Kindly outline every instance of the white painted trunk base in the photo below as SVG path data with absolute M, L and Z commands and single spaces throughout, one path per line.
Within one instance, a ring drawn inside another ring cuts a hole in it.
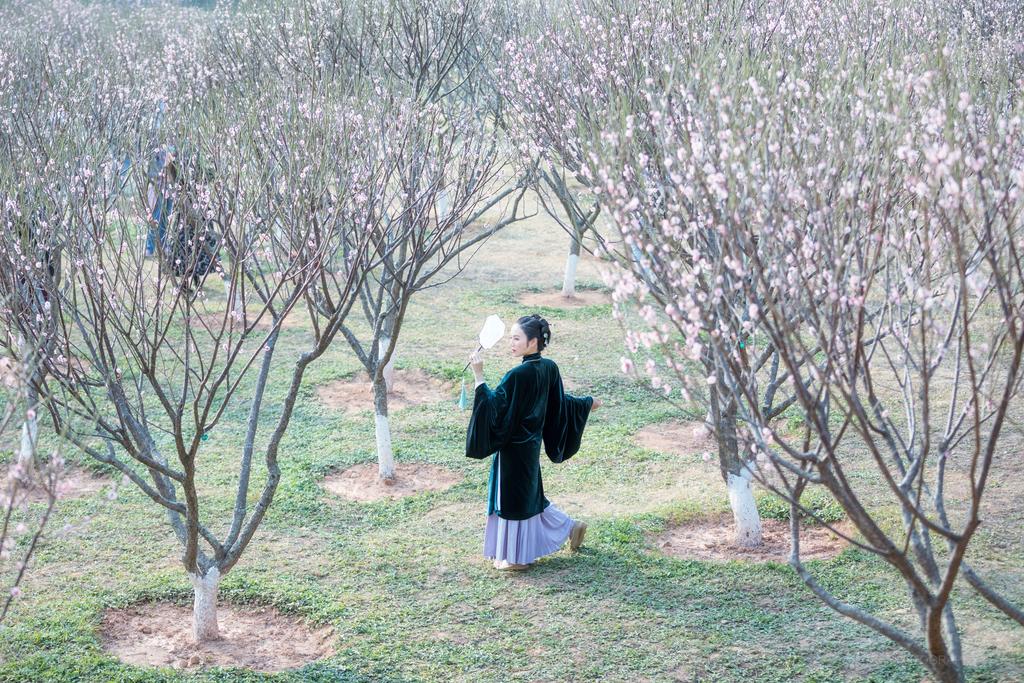
M 438 196 L 436 207 L 438 221 L 444 221 L 448 217 L 450 210 L 449 192 L 447 187 L 442 189 Z
M 744 468 L 739 476 L 729 473 L 727 483 L 730 505 L 734 516 L 736 544 L 741 547 L 754 547 L 762 544 L 762 533 L 761 524 L 751 484 L 752 472 L 749 468 Z
M 38 418 L 34 417 L 26 420 L 22 424 L 20 449 L 18 456 L 19 462 L 27 464 L 33 460 L 36 450 L 36 446 L 38 439 Z
M 375 429 L 379 468 L 379 473 L 381 478 L 386 480 L 393 479 L 395 474 L 395 466 L 392 448 L 391 437 L 388 416 L 379 414 L 375 414 Z
M 196 574 L 189 574 L 194 590 L 193 635 L 196 642 L 200 643 L 220 638 L 217 617 L 217 599 L 219 583 L 221 576 L 219 570 L 213 567 L 203 576 Z
M 32 417 L 26 416 L 26 420 L 22 424 L 20 448 L 18 454 L 19 462 L 25 464 L 27 472 L 29 464 L 34 460 L 38 438 L 38 417 L 34 415 L 37 405 L 28 405 L 32 412 Z M 27 341 L 20 335 L 17 342 L 23 358 L 31 357 Z M 31 368 L 26 364 L 23 368 L 27 376 L 30 372 Z M 34 392 L 29 396 L 34 397 Z
M 579 256 L 575 254 L 570 253 L 566 261 L 562 291 L 562 296 L 569 297 L 575 296 L 576 273 L 579 260 Z

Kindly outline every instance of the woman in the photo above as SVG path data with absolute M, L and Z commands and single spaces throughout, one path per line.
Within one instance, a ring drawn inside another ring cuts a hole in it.
M 511 353 L 523 359 L 520 364 L 508 371 L 494 391 L 483 380 L 483 362 L 478 351 L 469 358 L 476 378 L 474 404 L 467 435 L 466 456 L 481 459 L 493 455 L 488 494 L 488 514 L 483 554 L 494 561 L 496 569 L 524 570 L 538 558 L 557 551 L 568 538 L 572 550 L 578 550 L 586 530 L 586 524 L 572 519 L 544 497 L 539 458 L 542 443 L 549 458 L 558 464 L 576 453 L 590 412 L 600 407 L 601 402 L 590 397 L 578 398 L 565 394 L 557 365 L 540 355 L 550 341 L 550 326 L 537 314 L 519 319 L 510 332 Z
M 178 169 L 172 153 L 166 148 L 161 148 L 156 154 L 150 166 L 147 199 L 150 215 L 145 251 L 147 256 L 154 256 L 158 247 L 163 248 L 169 217 L 173 207 L 174 200 L 172 195 L 177 181 Z

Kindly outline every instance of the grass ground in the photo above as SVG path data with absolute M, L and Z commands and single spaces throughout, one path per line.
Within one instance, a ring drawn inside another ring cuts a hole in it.
M 316 400 L 316 385 L 353 374 L 359 366 L 342 342 L 311 370 L 281 453 L 283 478 L 271 511 L 242 560 L 222 582 L 222 602 L 267 604 L 336 629 L 336 655 L 298 671 L 271 676 L 223 669 L 194 674 L 128 667 L 104 653 L 97 632 L 104 609 L 144 600 L 191 601 L 191 591 L 165 519 L 142 495 L 126 486 L 112 503 L 99 493 L 62 503 L 53 527 L 76 524 L 76 532 L 47 544 L 37 556 L 22 599 L 0 636 L 0 681 L 745 681 L 921 681 L 923 673 L 910 657 L 864 627 L 838 616 L 816 600 L 785 565 L 683 561 L 663 556 L 648 539 L 667 524 L 728 506 L 717 472 L 694 454 L 682 458 L 641 448 L 631 438 L 643 426 L 674 417 L 673 410 L 618 373 L 621 336 L 606 304 L 570 311 L 540 310 L 552 322 L 553 342 L 548 354 L 583 392 L 604 397 L 608 405 L 591 420 L 580 455 L 564 465 L 543 464 L 547 496 L 591 523 L 586 544 L 578 555 L 555 554 L 524 574 L 499 574 L 481 556 L 487 465 L 462 457 L 466 413 L 457 409 L 456 400 L 399 411 L 392 416 L 397 460 L 440 464 L 465 475 L 456 487 L 395 502 L 356 503 L 333 500 L 317 484 L 328 473 L 375 459 L 372 415 L 354 417 L 327 409 Z M 476 329 L 489 312 L 510 320 L 526 312 L 516 302 L 522 292 L 559 286 L 567 238 L 540 218 L 516 226 L 489 242 L 460 278 L 415 299 L 399 342 L 398 365 L 453 379 L 472 349 Z M 1024 681 L 1024 635 L 961 587 L 956 597 L 972 681 Z M 1023 482 L 1007 453 L 999 508 L 990 510 L 972 559 L 1017 601 L 1024 601 L 1024 559 L 1020 537 Z M 844 598 L 898 621 L 910 619 L 907 599 L 880 561 L 850 549 L 834 560 L 812 563 L 824 583 Z M 230 508 L 236 455 L 247 406 L 240 402 L 203 445 L 204 505 L 213 516 Z M 513 360 L 496 349 L 486 355 L 486 376 L 495 381 Z M 584 258 L 579 271 L 582 287 L 600 288 L 595 262 Z M 304 331 L 285 329 L 283 350 L 299 350 Z M 281 400 L 284 383 L 275 381 L 269 400 Z

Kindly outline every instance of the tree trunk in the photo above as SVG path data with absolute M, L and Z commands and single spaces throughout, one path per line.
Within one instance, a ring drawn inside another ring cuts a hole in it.
M 214 567 L 208 570 L 205 575 L 189 574 L 194 590 L 193 635 L 196 644 L 219 639 L 219 630 L 217 618 L 217 595 L 221 576 L 218 568 Z
M 379 470 L 379 474 L 386 484 L 394 482 L 395 466 L 391 441 L 391 436 L 388 417 L 387 394 L 387 386 L 381 373 L 376 373 L 373 384 L 375 409 L 375 431 Z
M 964 683 L 963 665 L 959 637 L 950 604 L 948 602 L 941 608 L 929 605 L 923 625 L 925 629 L 932 670 L 937 680 L 943 683 Z M 933 621 L 937 610 L 941 613 L 937 621 Z M 950 643 L 945 639 L 949 637 Z M 935 577 L 939 578 L 936 571 Z
M 752 470 L 739 454 L 736 433 L 736 406 L 732 400 L 724 408 L 719 404 L 722 400 L 720 392 L 712 391 L 711 401 L 716 427 L 715 431 L 718 439 L 720 468 L 727 486 L 730 505 L 734 517 L 735 529 L 735 542 L 737 546 L 747 548 L 759 546 L 763 543 L 761 523 L 752 488 Z
M 38 440 L 38 418 L 34 415 L 25 419 L 22 425 L 21 443 L 18 457 L 18 461 L 27 465 L 33 462 Z M 34 409 L 34 403 L 30 403 L 30 408 Z
M 953 661 L 948 656 L 940 657 L 932 656 L 932 673 L 937 683 L 964 683 L 965 679 L 962 668 L 955 665 Z
M 742 472 L 738 474 L 728 473 L 727 478 L 730 506 L 733 513 L 735 525 L 735 540 L 737 545 L 741 547 L 755 547 L 762 544 L 762 533 L 761 524 L 751 484 L 750 468 L 744 467 Z
M 567 297 L 574 297 L 576 293 L 576 273 L 581 250 L 581 244 L 579 232 L 574 232 L 570 242 L 570 250 L 567 258 L 564 275 L 562 290 L 562 296 Z
M 394 373 L 395 353 L 392 353 L 382 372 L 387 392 L 391 393 L 394 389 Z M 378 359 L 382 360 L 391 343 L 391 338 L 388 336 L 382 336 L 379 343 Z
M 35 358 L 35 367 L 31 367 L 29 359 L 33 357 L 25 338 L 19 335 L 18 344 L 23 361 L 23 368 L 26 377 L 30 378 L 27 384 L 26 405 L 27 409 L 26 420 L 22 423 L 20 448 L 18 454 L 18 462 L 26 466 L 26 473 L 34 460 L 38 438 L 38 419 L 36 413 L 38 398 L 38 393 L 35 388 L 40 380 L 40 368 L 41 358 Z M 69 357 L 68 362 L 69 369 L 72 361 Z
M 447 187 L 441 189 L 437 196 L 436 213 L 437 211 L 437 220 L 441 222 L 445 221 L 448 217 L 450 213 L 450 207 L 449 192 Z
M 38 403 L 38 393 L 35 388 L 36 384 L 41 378 L 38 366 L 34 369 L 24 368 L 29 371 L 32 378 L 27 385 L 26 402 L 27 409 L 25 420 L 22 424 L 20 449 L 18 455 L 18 462 L 24 466 L 26 473 L 34 468 L 36 451 L 38 443 L 38 418 L 36 414 Z M 21 340 L 21 347 L 24 354 L 27 347 L 23 340 Z M 69 368 L 72 361 L 69 357 L 68 362 Z M 27 353 L 23 358 L 28 358 Z M 37 363 L 41 362 L 37 359 Z

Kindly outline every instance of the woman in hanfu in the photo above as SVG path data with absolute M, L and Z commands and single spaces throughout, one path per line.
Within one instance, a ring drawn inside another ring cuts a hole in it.
M 478 351 L 470 359 L 476 382 L 473 409 L 467 434 L 466 455 L 480 460 L 493 455 L 488 490 L 488 514 L 485 531 L 484 554 L 499 569 L 522 570 L 541 557 L 557 551 L 568 539 L 574 552 L 581 545 L 587 526 L 582 521 L 575 521 L 545 498 L 540 471 L 540 451 L 542 444 L 550 460 L 559 464 L 576 453 L 590 412 L 600 407 L 602 401 L 587 397 L 578 398 L 565 394 L 557 365 L 540 354 L 550 341 L 550 326 L 537 314 L 520 318 L 510 331 L 511 353 L 523 361 L 508 371 L 495 389 L 490 389 L 483 380 L 483 362 Z

